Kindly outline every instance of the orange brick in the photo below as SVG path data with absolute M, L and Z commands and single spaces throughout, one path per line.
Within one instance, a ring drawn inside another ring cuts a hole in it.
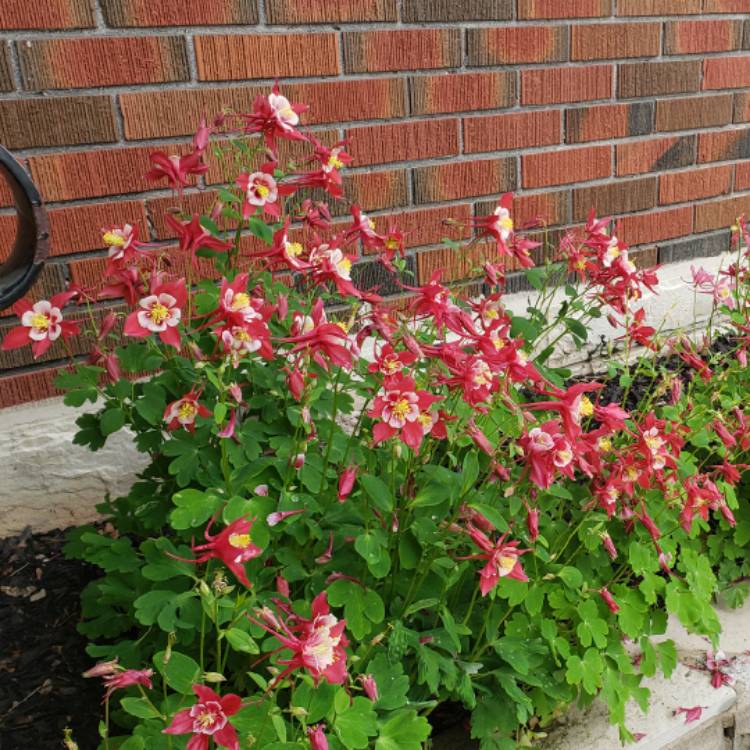
M 514 72 L 485 72 L 479 73 L 458 74 L 454 73 L 448 74 L 416 76 L 410 78 L 412 109 L 413 114 L 432 114 L 502 108 L 513 106 L 516 101 L 516 77 Z
M 38 401 L 60 395 L 62 391 L 55 389 L 53 383 L 58 373 L 65 368 L 59 367 L 37 367 L 31 372 L 9 372 L 0 377 L 0 408 Z
M 660 16 L 697 14 L 701 12 L 702 0 L 616 0 L 616 14 L 620 16 Z
M 611 175 L 612 150 L 610 146 L 593 147 L 569 149 L 546 153 L 523 155 L 522 160 L 522 183 L 524 188 L 531 188 L 567 184 L 605 178 Z
M 518 0 L 518 18 L 522 20 L 567 18 L 575 19 L 610 16 L 611 0 L 567 0 L 563 3 L 558 0 Z
M 187 56 L 184 39 L 175 36 L 154 37 L 121 37 L 65 39 L 29 41 L 18 46 L 24 88 L 33 90 L 108 86 L 120 84 L 136 84 L 184 81 L 189 79 Z
M 405 243 L 407 247 L 420 247 L 439 243 L 446 237 L 457 241 L 468 236 L 470 232 L 457 225 L 445 223 L 448 221 L 456 222 L 466 225 L 471 217 L 471 206 L 467 204 L 460 205 L 421 209 L 401 212 L 394 216 L 384 216 L 374 217 L 377 231 L 385 232 L 392 220 L 405 234 Z
M 199 80 L 242 80 L 262 78 L 315 76 L 335 75 L 339 73 L 338 35 L 325 33 L 310 34 L 288 34 L 220 35 L 196 36 L 194 42 Z
M 703 11 L 706 13 L 746 13 L 750 12 L 750 0 L 704 0 L 704 6 Z
M 566 110 L 566 142 L 575 143 L 647 134 L 652 131 L 653 111 L 653 104 L 649 102 L 644 103 L 605 105 L 575 108 Z
M 670 22 L 666 24 L 665 47 L 665 52 L 669 54 L 691 54 L 707 52 L 729 51 L 741 48 L 742 36 L 742 21 L 713 20 L 695 21 L 691 20 Z
M 731 190 L 731 186 L 733 170 L 732 166 L 717 167 L 664 174 L 659 177 L 659 203 L 663 205 L 697 200 L 727 193 Z
M 395 0 L 337 0 L 333 3 L 328 0 L 273 0 L 266 0 L 266 15 L 270 24 L 303 24 L 369 22 L 380 22 L 395 21 L 397 17 Z
M 464 118 L 464 152 L 469 153 L 510 150 L 561 143 L 561 112 L 553 110 L 533 111 L 503 115 Z
M 120 201 L 48 209 L 48 214 L 50 223 L 51 247 L 51 255 L 57 256 L 103 248 L 102 237 L 102 229 L 115 225 L 130 224 L 139 228 L 139 238 L 148 241 L 147 222 L 144 204 L 140 201 Z
M 647 57 L 659 55 L 661 43 L 661 23 L 627 23 L 619 22 L 607 24 L 593 24 L 573 25 L 571 32 L 571 60 L 616 59 L 634 57 Z
M 544 193 L 515 195 L 513 206 L 513 216 L 515 225 L 522 228 L 528 226 L 554 226 L 567 223 L 568 217 L 569 191 L 565 190 Z
M 741 190 L 750 190 L 750 161 L 746 161 L 735 166 L 735 181 L 734 188 L 736 191 Z
M 617 235 L 630 245 L 641 245 L 689 235 L 693 230 L 693 213 L 692 206 L 661 211 L 638 214 L 621 218 L 617 223 Z
M 560 61 L 566 59 L 566 36 L 564 27 L 546 26 L 497 26 L 499 27 L 469 29 L 467 39 L 469 65 L 477 66 Z
M 616 155 L 617 175 L 619 176 L 651 172 L 655 172 L 687 166 L 695 162 L 696 136 L 688 136 L 656 139 L 616 145 Z
M 602 185 L 573 189 L 573 221 L 584 221 L 591 209 L 595 209 L 599 216 L 609 216 L 632 213 L 655 208 L 657 204 L 657 177 L 649 177 L 626 180 L 614 180 Z
M 497 255 L 497 249 L 486 243 L 456 250 L 449 248 L 443 248 L 417 253 L 417 265 L 420 282 L 425 284 L 435 272 L 441 271 L 441 281 L 445 283 L 468 279 L 481 275 L 483 263 Z
M 37 0 L 33 3 L 26 0 L 3 0 L 0 4 L 0 30 L 38 29 L 43 30 L 85 28 L 92 28 L 95 24 L 91 3 L 87 0 Z
M 193 134 L 202 117 L 211 118 L 226 108 L 239 112 L 251 111 L 253 99 L 258 95 L 270 93 L 267 87 L 249 86 L 245 87 L 207 88 L 183 90 L 153 91 L 120 95 L 120 103 L 124 118 L 126 139 L 132 140 Z M 352 81 L 329 81 L 318 83 L 284 84 L 280 92 L 295 102 L 309 102 L 312 108 L 302 115 L 302 122 L 306 125 L 373 119 L 403 117 L 406 112 L 403 82 L 395 78 L 376 78 Z
M 563 103 L 610 98 L 612 94 L 612 65 L 593 65 L 582 67 L 560 67 L 523 70 L 521 74 L 521 103 L 525 105 Z
M 719 58 L 710 58 L 703 61 L 704 68 L 703 89 L 717 89 L 750 87 L 750 55 Z
M 152 147 L 136 148 L 118 148 L 106 150 L 57 153 L 31 157 L 29 163 L 32 176 L 45 201 L 69 200 L 143 191 L 154 186 L 143 177 L 150 167 L 148 157 Z M 172 146 L 170 153 L 177 153 L 178 149 Z
M 415 183 L 415 199 L 417 203 L 428 203 L 495 194 L 515 189 L 517 179 L 515 158 L 501 159 L 479 160 L 458 162 L 442 165 L 417 168 L 414 173 Z
M 11 68 L 10 48 L 8 44 L 4 44 L 0 43 L 0 91 L 6 92 L 13 91 L 15 87 L 12 75 Z
M 345 176 L 344 187 L 347 199 L 352 203 L 358 204 L 366 211 L 385 209 L 408 204 L 407 177 L 407 170 L 384 170 L 353 173 Z
M 695 232 L 702 232 L 727 228 L 736 224 L 737 218 L 744 214 L 750 214 L 750 195 L 744 195 L 695 205 Z
M 101 0 L 105 17 L 108 25 L 116 27 L 147 27 L 199 25 L 203 26 L 220 25 L 243 25 L 256 24 L 258 20 L 257 0 L 194 0 L 179 0 L 179 2 L 154 2 L 154 0 Z
M 460 39 L 461 31 L 457 28 L 443 28 L 439 29 L 412 29 L 364 32 L 348 32 L 344 34 L 345 65 L 347 72 L 360 73 L 383 71 L 396 71 L 451 67 L 459 67 L 461 47 Z
M 734 95 L 734 123 L 750 122 L 750 94 L 746 93 L 738 93 Z
M 458 119 L 443 119 L 401 123 L 397 124 L 360 127 L 347 130 L 347 138 L 352 139 L 348 150 L 358 166 L 371 164 L 457 155 L 459 147 L 458 138 Z
M 683 98 L 662 99 L 657 102 L 656 121 L 656 129 L 660 131 L 681 130 L 695 129 L 729 124 L 732 120 L 733 102 L 731 93 L 714 95 Z
M 707 162 L 745 159 L 750 158 L 750 127 L 741 129 L 700 134 L 698 144 L 698 163 Z

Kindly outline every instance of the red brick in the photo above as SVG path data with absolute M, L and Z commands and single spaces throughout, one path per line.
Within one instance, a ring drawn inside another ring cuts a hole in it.
M 62 391 L 55 389 L 53 383 L 57 375 L 63 368 L 59 367 L 39 367 L 30 372 L 9 372 L 0 376 L 0 408 L 4 408 L 25 403 L 34 402 L 60 395 Z
M 365 211 L 380 210 L 407 205 L 408 201 L 407 180 L 407 170 L 384 170 L 380 171 L 353 173 L 345 176 L 344 187 L 347 199 L 352 203 L 359 204 Z
M 517 228 L 548 227 L 569 223 L 569 189 L 530 194 L 514 195 L 512 214 Z M 497 206 L 497 201 L 479 201 L 475 207 L 475 216 L 485 216 L 491 214 Z
M 704 13 L 746 13 L 750 12 L 750 0 L 704 0 Z
M 692 207 L 685 207 L 655 212 L 638 214 L 621 218 L 617 223 L 617 236 L 632 246 L 662 241 L 668 239 L 690 235 L 693 230 L 693 212 Z
M 634 57 L 651 57 L 659 54 L 661 43 L 661 23 L 625 23 L 621 21 L 617 23 L 574 25 L 571 31 L 571 60 L 616 59 Z
M 272 0 L 266 0 L 266 15 L 270 24 L 308 24 L 331 23 L 372 22 L 385 22 L 397 20 L 396 0 L 338 0 L 334 2 L 327 0 Z
M 648 134 L 652 130 L 653 112 L 653 104 L 649 102 L 644 103 L 603 105 L 570 109 L 566 110 L 566 142 L 574 143 Z
M 347 138 L 352 139 L 348 150 L 357 165 L 362 165 L 431 158 L 443 156 L 453 156 L 458 154 L 458 121 L 454 119 L 442 119 L 362 127 L 347 130 Z
M 736 191 L 741 190 L 750 190 L 750 161 L 746 161 L 735 166 L 735 179 L 734 188 Z
M 657 101 L 656 120 L 656 130 L 661 131 L 684 130 L 718 126 L 729 124 L 732 120 L 733 102 L 731 93 L 705 96 L 684 98 L 674 98 Z
M 29 163 L 32 176 L 46 202 L 97 197 L 124 193 L 141 192 L 154 186 L 146 181 L 144 175 L 149 168 L 148 157 L 153 148 L 122 148 L 94 151 L 57 153 L 31 157 Z M 179 149 L 172 147 L 169 153 L 177 153 Z
M 114 27 L 149 27 L 172 26 L 250 25 L 258 23 L 258 13 L 257 0 L 194 0 L 179 0 L 179 2 L 156 2 L 152 0 L 101 0 L 107 24 Z
M 698 163 L 709 162 L 746 159 L 750 158 L 750 127 L 740 129 L 700 134 L 698 144 Z
M 744 214 L 750 214 L 750 195 L 744 195 L 695 205 L 695 233 L 728 228 L 736 224 L 737 218 Z
M 620 16 L 660 16 L 696 14 L 701 12 L 702 0 L 616 0 L 616 14 Z
M 750 87 L 750 55 L 719 58 L 710 58 L 703 61 L 704 68 L 703 89 L 718 89 Z
M 3 0 L 0 4 L 0 30 L 38 29 L 47 31 L 57 29 L 92 28 L 95 24 L 91 3 L 87 0 L 37 0 L 33 2 L 26 0 Z
M 657 95 L 698 91 L 700 86 L 701 68 L 700 60 L 693 61 L 665 62 L 644 62 L 624 64 L 619 65 L 618 80 L 618 97 L 623 98 L 646 97 Z
M 318 33 L 314 34 L 288 34 L 220 35 L 196 36 L 194 42 L 199 80 L 243 80 L 263 78 L 337 75 L 339 71 L 338 38 L 336 34 Z
M 7 92 L 14 90 L 15 86 L 12 75 L 11 69 L 10 52 L 10 48 L 8 44 L 0 44 L 0 91 Z
M 442 22 L 509 20 L 513 18 L 515 0 L 461 0 L 457 2 L 453 0 L 403 0 L 401 10 L 402 20 L 407 23 Z
M 558 0 L 518 0 L 518 18 L 522 20 L 567 18 L 575 19 L 610 16 L 611 0 L 567 0 L 563 3 Z
M 149 199 L 146 204 L 155 238 L 159 240 L 172 239 L 176 237 L 175 231 L 166 221 L 167 216 L 171 214 L 190 215 L 194 213 L 203 214 L 209 214 L 217 194 L 213 189 L 199 192 L 184 193 L 181 200 L 178 196 L 168 196 Z M 221 219 L 218 223 L 219 228 L 223 230 L 230 227 L 232 223 Z
M 651 172 L 655 172 L 687 166 L 695 162 L 696 136 L 688 136 L 656 139 L 616 145 L 616 155 L 617 175 L 619 176 Z
M 670 22 L 666 24 L 665 49 L 666 54 L 691 54 L 709 52 L 730 51 L 741 48 L 742 36 L 742 21 L 714 20 L 697 21 L 690 20 Z
M 482 73 L 426 75 L 410 77 L 412 113 L 416 115 L 461 112 L 503 108 L 513 106 L 516 102 L 516 76 L 514 72 L 482 72 Z
M 659 203 L 663 205 L 692 201 L 728 193 L 731 189 L 733 166 L 723 166 L 665 174 L 659 176 Z
M 523 188 L 532 188 L 573 183 L 605 178 L 611 175 L 612 150 L 610 146 L 567 149 L 554 152 L 524 155 L 522 159 Z
M 461 62 L 460 58 L 461 46 L 460 39 L 461 31 L 457 28 L 443 28 L 439 29 L 412 29 L 364 32 L 349 32 L 344 34 L 345 66 L 348 73 L 363 73 L 381 71 L 398 71 L 450 67 L 457 67 Z
M 227 108 L 239 112 L 251 111 L 254 96 L 268 93 L 267 87 L 249 86 L 250 87 L 206 88 L 183 90 L 155 91 L 119 95 L 125 126 L 125 138 L 132 140 L 193 134 L 202 116 L 209 118 Z M 301 117 L 305 125 L 373 119 L 403 117 L 406 112 L 403 82 L 395 78 L 376 78 L 352 81 L 335 81 L 283 85 L 281 91 L 293 101 L 310 102 L 312 108 Z
M 144 204 L 140 201 L 121 201 L 49 209 L 48 214 L 50 223 L 51 255 L 56 256 L 99 249 L 103 249 L 102 236 L 102 229 L 115 225 L 130 224 L 139 228 L 139 238 L 148 240 L 147 222 Z
M 735 123 L 746 122 L 750 122 L 750 93 L 736 93 L 734 96 L 734 117 L 733 119 Z
M 566 103 L 610 98 L 612 94 L 612 65 L 593 65 L 581 67 L 563 67 L 532 69 L 521 71 L 521 101 L 523 105 Z
M 456 251 L 445 247 L 417 254 L 417 265 L 419 278 L 421 283 L 426 283 L 435 272 L 441 271 L 441 280 L 445 283 L 474 278 L 481 274 L 483 264 L 497 254 L 497 250 L 487 243 L 483 243 Z
M 18 46 L 24 88 L 35 90 L 108 86 L 122 84 L 136 84 L 184 81 L 189 79 L 187 56 L 184 39 L 175 36 L 154 37 L 121 37 L 64 39 L 29 41 Z
M 573 221 L 584 221 L 592 208 L 601 216 L 609 216 L 636 212 L 655 208 L 657 204 L 657 177 L 650 177 L 611 181 L 606 184 L 573 190 Z
M 558 26 L 502 26 L 498 27 L 469 29 L 467 33 L 468 57 L 469 65 L 494 65 L 562 61 L 567 57 L 565 28 Z
M 111 98 L 104 96 L 84 96 L 70 97 L 55 97 L 0 101 L 0 143 L 11 149 L 112 142 L 117 139 Z
M 447 224 L 446 219 L 463 224 L 467 224 L 471 216 L 471 206 L 467 204 L 434 208 L 424 208 L 416 210 L 401 212 L 394 216 L 383 216 L 373 217 L 378 231 L 386 231 L 391 221 L 395 222 L 399 229 L 405 233 L 405 243 L 407 247 L 418 247 L 437 244 L 447 237 L 453 240 L 459 240 L 466 235 L 461 227 L 454 224 Z
M 415 185 L 415 202 L 426 203 L 455 200 L 467 197 L 474 197 L 495 194 L 516 188 L 516 163 L 514 158 L 479 160 L 458 162 L 442 165 L 417 168 L 414 173 Z
M 465 153 L 512 150 L 537 146 L 551 145 L 561 143 L 561 112 L 556 110 L 545 110 L 491 116 L 464 118 L 464 149 Z

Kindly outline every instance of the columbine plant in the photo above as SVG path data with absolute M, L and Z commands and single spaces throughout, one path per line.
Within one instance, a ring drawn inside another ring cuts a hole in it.
M 75 295 L 90 313 L 80 324 L 95 343 L 88 362 L 75 362 L 57 379 L 72 407 L 94 401 L 99 409 L 79 416 L 77 442 L 99 450 L 110 434 L 126 427 L 150 462 L 127 496 L 104 502 L 113 532 L 82 528 L 73 533 L 68 552 L 98 565 L 106 574 L 85 589 L 82 627 L 107 687 L 107 706 L 121 695 L 102 727 L 104 748 L 280 748 L 420 750 L 431 732 L 428 718 L 440 703 L 460 704 L 471 716 L 471 732 L 485 749 L 527 746 L 566 704 L 602 695 L 626 738 L 624 703 L 648 703 L 642 677 L 676 665 L 674 644 L 648 640 L 665 630 L 667 610 L 691 629 L 717 638 L 718 622 L 710 603 L 718 581 L 706 545 L 730 536 L 749 443 L 745 354 L 750 329 L 744 224 L 737 232 L 738 262 L 719 278 L 697 277 L 697 293 L 712 294 L 719 312 L 730 313 L 737 359 L 725 359 L 708 387 L 704 375 L 715 367 L 702 343 L 665 338 L 647 324 L 638 300 L 657 286 L 655 271 L 637 268 L 607 222 L 593 217 L 554 252 L 515 227 L 512 196 L 503 196 L 495 213 L 458 227 L 454 251 L 484 254 L 485 294 L 476 297 L 444 284 L 440 271 L 418 285 L 406 269 L 404 232 L 351 207 L 352 221 L 336 220 L 320 196 L 343 197 L 341 172 L 351 161 L 344 142 L 328 147 L 298 129 L 305 106 L 289 102 L 276 88 L 247 114 L 224 114 L 210 127 L 202 123 L 188 155 L 153 154 L 149 179 L 168 181 L 179 207 L 166 219 L 180 243 L 177 250 L 142 242 L 127 222 L 105 230 L 107 277 L 101 289 L 73 289 L 49 302 L 17 306 L 21 324 L 4 340 L 5 349 L 33 342 L 36 355 L 76 330 L 60 310 Z M 616 331 L 607 370 L 594 382 L 570 382 L 568 372 L 550 365 L 560 340 L 585 344 L 589 322 L 604 315 Z M 209 158 L 229 172 L 206 217 L 183 213 L 183 192 L 194 176 L 208 176 Z M 507 261 L 522 266 L 539 297 L 526 316 L 512 316 L 502 303 Z M 362 284 L 361 250 L 404 292 L 395 303 Z M 116 297 L 125 302 L 101 308 L 90 303 Z M 674 358 L 657 359 L 668 343 Z

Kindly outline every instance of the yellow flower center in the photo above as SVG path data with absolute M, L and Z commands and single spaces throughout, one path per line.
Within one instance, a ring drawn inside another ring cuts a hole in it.
M 301 255 L 303 251 L 303 247 L 301 243 L 297 242 L 286 242 L 286 253 L 291 257 L 297 257 Z
M 252 336 L 244 329 L 241 329 L 235 333 L 234 338 L 239 341 L 244 342 L 248 342 L 252 340 Z
M 249 534 L 242 534 L 234 533 L 229 536 L 229 541 L 230 545 L 236 548 L 241 549 L 246 549 L 250 546 L 251 542 L 251 538 Z
M 432 414 L 425 412 L 419 415 L 418 420 L 423 427 L 427 427 L 431 425 L 433 421 Z
M 513 556 L 506 555 L 502 555 L 497 558 L 497 565 L 498 571 L 501 576 L 508 575 L 512 571 L 516 564 L 516 558 Z
M 401 369 L 401 365 L 400 361 L 396 358 L 389 358 L 384 361 L 383 365 L 383 369 L 386 373 L 391 374 L 395 373 Z
M 258 195 L 262 198 L 266 198 L 270 193 L 270 189 L 265 185 L 260 184 L 256 184 L 255 188 Z
M 592 403 L 588 397 L 584 396 L 581 399 L 579 406 L 579 415 L 583 417 L 590 417 L 594 412 L 594 407 Z
M 195 417 L 197 413 L 198 409 L 193 403 L 189 401 L 184 401 L 180 406 L 178 410 L 179 417 L 183 420 L 189 420 Z
M 627 478 L 631 481 L 635 481 L 638 477 L 638 472 L 636 468 L 631 466 L 629 467 L 628 467 L 626 472 Z
M 386 249 L 394 251 L 399 249 L 400 245 L 399 241 L 391 238 L 386 241 L 385 245 Z
M 345 274 L 349 274 L 352 264 L 352 263 L 347 257 L 338 262 L 337 267 L 340 273 Z
M 492 320 L 496 319 L 500 316 L 497 310 L 493 308 L 487 308 L 484 313 L 485 318 Z
M 662 447 L 663 443 L 662 439 L 658 436 L 649 435 L 645 437 L 645 442 L 648 447 L 652 452 L 658 450 Z
M 293 119 L 296 114 L 290 105 L 289 105 L 278 111 L 283 118 L 288 119 Z
M 404 419 L 409 413 L 411 409 L 411 404 L 407 399 L 403 398 L 396 403 L 392 408 L 393 414 L 400 419 Z
M 585 258 L 580 258 L 576 263 L 575 265 L 576 269 L 581 271 L 585 270 L 586 264 L 586 262 Z
M 369 218 L 367 220 L 368 227 L 369 225 L 370 230 L 375 231 L 376 226 L 374 220 L 373 220 Z
M 598 443 L 600 451 L 605 452 L 611 451 L 612 446 L 612 441 L 608 438 L 600 438 Z
M 500 228 L 505 230 L 512 231 L 514 227 L 514 223 L 512 218 L 510 216 L 499 219 L 498 223 Z
M 117 233 L 113 232 L 106 232 L 103 236 L 103 241 L 106 246 L 115 247 L 123 247 L 125 244 L 125 238 L 121 235 Z
M 233 296 L 231 307 L 232 310 L 235 311 L 243 309 L 249 306 L 250 302 L 250 298 L 248 294 L 243 292 L 239 292 Z
M 328 166 L 335 169 L 342 169 L 344 166 L 343 162 L 335 155 L 332 155 L 328 161 Z
M 158 302 L 153 305 L 148 314 L 152 321 L 157 325 L 162 323 L 170 317 L 170 313 L 169 308 Z
M 49 329 L 50 321 L 49 317 L 42 313 L 34 313 L 31 318 L 31 323 L 33 328 L 38 330 L 45 331 Z
M 216 716 L 213 712 L 206 710 L 197 717 L 197 722 L 202 728 L 207 729 L 212 727 L 216 721 Z
M 338 321 L 335 323 L 344 333 L 348 333 L 349 328 L 349 324 L 347 322 L 343 321 Z

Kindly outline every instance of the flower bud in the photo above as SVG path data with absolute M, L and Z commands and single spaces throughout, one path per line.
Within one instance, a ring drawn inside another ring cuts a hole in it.
M 379 694 L 377 684 L 374 678 L 370 673 L 366 675 L 360 675 L 360 680 L 364 690 L 369 699 L 375 702 L 379 700 Z
M 612 613 L 616 614 L 620 608 L 607 588 L 603 586 L 603 588 L 599 590 L 599 594 L 605 603 Z
M 343 503 L 353 490 L 357 474 L 358 468 L 356 465 L 350 465 L 342 472 L 339 478 L 338 489 L 338 502 Z
M 307 732 L 311 750 L 329 750 L 329 744 L 323 730 L 322 725 L 316 725 L 318 726 L 308 728 Z
M 219 673 L 215 672 L 203 672 L 203 680 L 210 683 L 218 683 L 226 681 L 226 677 Z

